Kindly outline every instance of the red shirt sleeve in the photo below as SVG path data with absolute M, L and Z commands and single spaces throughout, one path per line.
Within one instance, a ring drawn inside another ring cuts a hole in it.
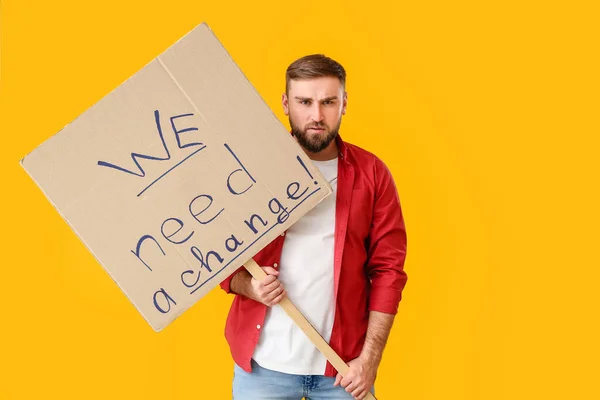
M 375 195 L 373 215 L 368 251 L 367 270 L 371 283 L 371 291 L 369 297 L 369 311 L 377 311 L 390 314 L 397 314 L 398 305 L 402 297 L 402 291 L 408 278 L 404 271 L 407 243 L 405 226 L 398 194 L 393 178 L 389 170 L 381 160 L 377 159 L 375 166 Z

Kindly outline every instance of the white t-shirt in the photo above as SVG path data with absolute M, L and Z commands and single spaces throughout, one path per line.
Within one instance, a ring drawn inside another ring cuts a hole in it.
M 278 279 L 282 282 L 290 300 L 302 313 L 328 343 L 329 342 L 333 325 L 335 308 L 334 299 L 334 251 L 335 207 L 337 187 L 338 158 L 326 161 L 313 161 L 333 188 L 333 193 L 315 207 L 287 230 L 281 256 Z M 323 375 L 326 367 L 326 359 L 302 331 L 288 316 L 280 306 L 268 307 L 261 334 L 253 358 L 259 365 L 265 368 L 290 374 L 309 375 Z

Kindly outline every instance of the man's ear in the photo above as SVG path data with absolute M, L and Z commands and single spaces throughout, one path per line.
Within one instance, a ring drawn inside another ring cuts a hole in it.
M 342 111 L 342 115 L 344 115 L 346 114 L 347 100 L 347 92 L 344 92 L 343 99 L 343 101 L 342 106 L 343 104 Z
M 282 104 L 284 111 L 285 115 L 288 116 L 289 114 L 289 104 L 288 99 L 286 93 L 283 93 L 282 96 Z

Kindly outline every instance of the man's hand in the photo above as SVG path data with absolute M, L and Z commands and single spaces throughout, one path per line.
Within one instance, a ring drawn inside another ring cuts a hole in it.
M 231 284 L 231 288 L 233 292 L 240 294 L 269 306 L 273 306 L 278 303 L 287 295 L 281 283 L 277 278 L 279 272 L 273 267 L 261 267 L 267 276 L 261 280 L 254 279 L 246 270 L 239 271 L 232 279 Z
M 359 357 L 349 362 L 349 370 L 344 378 L 338 372 L 334 385 L 335 387 L 339 384 L 356 399 L 362 400 L 373 385 L 376 377 L 378 367 L 381 361 L 384 348 L 394 320 L 395 315 L 374 311 L 369 311 L 369 319 L 365 341 L 363 348 Z
M 374 361 L 370 361 L 363 357 L 359 356 L 359 357 L 348 362 L 349 370 L 345 377 L 338 373 L 335 381 L 334 386 L 340 385 L 357 400 L 362 400 L 374 385 L 378 367 L 378 363 Z
M 268 306 L 273 306 L 280 302 L 285 297 L 286 293 L 281 282 L 277 279 L 278 271 L 271 267 L 261 267 L 267 276 L 261 280 L 251 279 L 252 298 Z

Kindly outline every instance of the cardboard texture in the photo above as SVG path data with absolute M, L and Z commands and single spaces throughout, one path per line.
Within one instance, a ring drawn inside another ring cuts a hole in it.
M 22 160 L 22 165 L 77 234 L 156 332 L 161 330 L 332 192 L 330 186 L 254 89 L 206 24 L 202 23 Z

